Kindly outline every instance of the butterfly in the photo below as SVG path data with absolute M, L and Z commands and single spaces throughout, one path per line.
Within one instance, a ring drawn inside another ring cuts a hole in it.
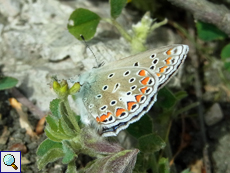
M 108 64 L 97 68 L 94 68 L 80 75 L 78 81 L 81 86 L 80 90 L 76 95 L 76 102 L 79 109 L 82 122 L 87 125 L 93 125 L 101 136 L 107 137 L 111 136 L 115 136 L 122 130 L 126 129 L 130 124 L 139 120 L 143 115 L 149 111 L 157 99 L 157 93 L 171 78 L 178 70 L 185 60 L 185 59 L 190 48 L 186 45 L 178 44 L 174 44 L 155 49 L 149 50 Z

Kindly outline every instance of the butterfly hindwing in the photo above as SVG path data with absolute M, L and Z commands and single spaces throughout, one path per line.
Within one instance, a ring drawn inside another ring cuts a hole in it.
M 129 124 L 134 122 L 140 119 L 149 109 L 150 102 L 155 102 L 158 83 L 158 78 L 156 75 L 149 73 L 148 69 L 137 67 L 128 69 L 124 67 L 116 70 L 105 70 L 95 73 L 93 73 L 91 77 L 94 79 L 94 82 L 86 83 L 81 89 L 84 106 L 85 106 L 89 114 L 89 116 L 93 117 L 92 122 L 98 129 L 103 136 L 113 136 L 118 134 L 122 130 L 128 127 Z

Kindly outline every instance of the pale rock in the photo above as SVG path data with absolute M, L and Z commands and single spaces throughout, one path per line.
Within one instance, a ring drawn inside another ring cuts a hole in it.
M 223 115 L 220 105 L 218 103 L 214 103 L 216 104 L 213 104 L 211 108 L 209 110 L 205 115 L 205 121 L 208 126 L 209 126 L 213 125 L 217 123 L 223 119 Z

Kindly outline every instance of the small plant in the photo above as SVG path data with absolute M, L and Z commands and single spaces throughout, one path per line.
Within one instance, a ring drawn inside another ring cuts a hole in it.
M 81 40 L 80 34 L 84 36 L 86 40 L 88 40 L 92 39 L 96 32 L 97 25 L 99 24 L 100 20 L 107 22 L 116 27 L 117 29 L 125 40 L 129 43 L 130 43 L 131 49 L 133 53 L 144 51 L 147 49 L 145 45 L 148 35 L 155 29 L 167 23 L 167 19 L 159 23 L 156 23 L 154 19 L 151 19 L 150 14 L 148 11 L 137 24 L 132 26 L 132 28 L 131 32 L 127 32 L 116 20 L 119 16 L 121 13 L 127 2 L 127 0 L 110 0 L 110 9 L 111 9 L 110 13 L 111 17 L 109 18 L 102 18 L 95 13 L 86 9 L 81 8 L 77 9 L 71 14 L 69 19 L 68 26 L 67 26 L 70 33 L 76 37 L 77 39 Z
M 139 151 L 138 149 L 126 150 L 121 147 L 118 143 L 109 142 L 105 139 L 101 137 L 93 131 L 88 127 L 81 127 L 80 119 L 70 108 L 67 96 L 76 93 L 79 89 L 80 85 L 76 82 L 70 89 L 66 81 L 63 81 L 59 83 L 54 79 L 53 84 L 53 88 L 59 98 L 53 100 L 50 104 L 50 109 L 52 113 L 46 117 L 47 125 L 45 129 L 46 134 L 48 138 L 40 145 L 37 151 L 38 161 L 38 168 L 41 169 L 47 164 L 61 158 L 63 164 L 68 164 L 67 172 L 76 172 L 76 168 L 75 161 L 78 155 L 81 153 L 97 158 L 91 162 L 84 168 L 79 171 L 81 172 L 116 172 L 114 171 L 122 172 L 127 169 L 132 170 L 135 164 L 136 158 Z
M 0 76 L 0 90 L 4 90 L 12 88 L 18 83 L 18 80 L 12 77 L 5 77 L 7 76 L 3 77 Z

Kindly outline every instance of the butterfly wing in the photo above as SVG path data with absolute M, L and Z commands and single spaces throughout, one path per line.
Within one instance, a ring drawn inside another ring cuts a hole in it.
M 136 122 L 138 120 L 149 110 L 156 100 L 158 82 L 158 77 L 154 74 L 149 73 L 147 69 L 138 67 L 128 69 L 126 68 L 122 68 L 115 70 L 106 70 L 91 74 L 88 79 L 89 83 L 87 82 L 82 86 L 80 92 L 77 96 L 77 104 L 81 105 L 82 114 L 86 120 L 82 120 L 85 122 L 88 121 L 98 128 L 99 132 L 102 136 L 115 136 L 122 130 L 128 127 L 130 123 Z
M 158 90 L 164 86 L 175 73 L 176 75 L 176 73 L 178 69 L 184 61 L 186 57 L 189 50 L 189 48 L 187 45 L 175 44 L 174 45 L 170 45 L 155 49 L 146 51 L 142 53 L 122 59 L 118 61 L 116 61 L 116 66 L 123 67 L 125 66 L 142 67 L 148 68 L 150 73 L 152 74 L 156 74 L 157 75 L 159 79 L 159 83 Z
M 138 121 L 151 107 L 155 103 L 158 90 L 163 87 L 174 74 L 184 61 L 188 51 L 188 46 L 184 45 L 171 45 L 153 50 L 151 50 L 129 57 L 120 60 L 109 64 L 100 68 L 92 70 L 79 80 L 82 85 L 79 93 L 77 95 L 77 103 L 81 110 L 81 117 L 84 123 L 89 124 L 89 123 L 93 124 L 98 128 L 99 132 L 102 136 L 115 136 L 122 130 L 127 128 L 129 124 Z

